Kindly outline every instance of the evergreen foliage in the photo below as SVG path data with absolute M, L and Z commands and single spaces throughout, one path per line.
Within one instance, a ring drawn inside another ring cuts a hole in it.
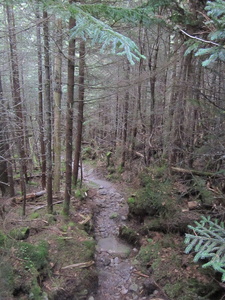
M 194 234 L 186 234 L 185 243 L 187 246 L 184 252 L 188 253 L 192 251 L 197 252 L 194 258 L 194 262 L 198 262 L 201 259 L 207 259 L 207 262 L 203 264 L 202 268 L 211 267 L 215 270 L 222 273 L 222 281 L 225 281 L 225 230 L 223 221 L 219 224 L 219 220 L 211 221 L 210 217 L 202 217 L 202 220 L 199 222 L 195 222 L 196 226 L 189 226 L 190 229 L 194 231 Z
M 71 37 L 80 37 L 84 39 L 91 38 L 93 44 L 97 43 L 102 44 L 101 50 L 102 52 L 107 49 L 111 48 L 111 53 L 119 55 L 126 55 L 130 63 L 134 65 L 134 60 L 139 60 L 140 57 L 144 58 L 144 56 L 140 53 L 138 48 L 136 44 L 129 38 L 115 31 L 108 25 L 100 20 L 97 19 L 89 14 L 85 12 L 81 9 L 79 9 L 79 13 L 76 16 L 76 25 L 72 31 Z
M 209 1 L 207 2 L 207 6 L 204 8 L 209 12 L 207 13 L 210 19 L 205 22 L 206 26 L 209 26 L 209 28 L 213 28 L 212 32 L 209 33 L 208 37 L 214 46 L 201 48 L 197 51 L 195 55 L 198 56 L 206 55 L 208 57 L 203 61 L 202 66 L 207 66 L 211 63 L 215 62 L 216 60 L 225 61 L 225 50 L 224 46 L 225 30 L 225 2 L 221 0 L 217 0 L 215 1 Z
M 76 3 L 72 3 L 72 4 L 59 1 L 42 1 L 42 5 L 51 13 L 58 15 L 66 20 L 71 16 L 76 19 L 76 25 L 71 32 L 71 38 L 75 38 L 79 37 L 85 40 L 87 39 L 91 39 L 93 44 L 97 43 L 102 44 L 101 50 L 102 52 L 108 50 L 113 54 L 122 55 L 126 55 L 130 63 L 133 64 L 141 58 L 145 58 L 140 52 L 134 41 L 113 29 L 107 22 L 115 22 L 120 20 L 127 22 L 136 24 L 139 23 L 146 23 L 150 24 L 150 19 L 149 17 L 150 9 L 142 8 L 130 9 L 115 7 L 104 4 L 94 4 L 92 5 Z

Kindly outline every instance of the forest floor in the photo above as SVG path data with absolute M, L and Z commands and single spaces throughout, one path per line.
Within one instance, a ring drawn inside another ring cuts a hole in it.
M 188 223 L 198 219 L 203 212 L 198 209 L 188 209 L 187 200 L 174 206 L 171 200 L 176 198 L 174 189 L 171 194 L 165 182 L 160 181 L 157 203 L 161 201 L 163 210 L 166 206 L 164 196 L 168 199 L 169 214 L 162 217 L 145 215 L 138 202 L 133 205 L 142 184 L 128 179 L 129 175 L 125 173 L 119 176 L 112 182 L 112 176 L 102 167 L 98 168 L 89 166 L 84 166 L 84 178 L 83 187 L 75 192 L 71 201 L 71 215 L 69 219 L 65 219 L 61 214 L 62 208 L 63 192 L 55 197 L 54 215 L 47 215 L 45 205 L 45 196 L 27 202 L 27 210 L 26 217 L 21 216 L 22 204 L 14 202 L 10 199 L 2 199 L 1 204 L 0 229 L 0 300 L 22 299 L 49 300 L 73 299 L 78 300 L 143 300 L 220 300 L 224 299 L 224 287 L 220 282 L 220 278 L 210 270 L 203 270 L 200 264 L 194 264 L 192 255 L 185 254 L 184 235 Z M 33 181 L 30 185 L 30 192 L 39 192 L 39 183 Z M 185 188 L 177 179 L 172 182 L 177 191 Z M 155 196 L 154 189 L 158 184 L 154 175 L 154 188 L 151 186 L 151 197 Z M 162 188 L 161 183 L 165 186 L 166 193 Z

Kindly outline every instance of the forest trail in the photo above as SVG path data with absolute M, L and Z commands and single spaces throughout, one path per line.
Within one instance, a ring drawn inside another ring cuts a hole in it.
M 84 180 L 90 185 L 95 187 L 96 192 L 94 196 L 90 197 L 87 204 L 92 206 L 94 214 L 94 233 L 97 244 L 95 258 L 99 279 L 99 284 L 97 292 L 88 298 L 88 300 L 148 300 L 163 300 L 168 299 L 162 296 L 160 291 L 151 277 L 147 274 L 143 274 L 137 270 L 132 262 L 137 254 L 137 250 L 131 246 L 126 244 L 118 238 L 120 226 L 124 226 L 128 222 L 127 218 L 128 212 L 128 206 L 122 194 L 114 184 L 106 180 L 101 179 L 93 169 L 89 169 L 84 171 L 85 175 Z

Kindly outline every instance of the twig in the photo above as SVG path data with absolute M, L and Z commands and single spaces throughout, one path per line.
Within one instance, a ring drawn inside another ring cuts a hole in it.
M 134 271 L 133 273 L 140 276 L 147 278 L 151 277 L 147 275 L 142 273 L 139 271 Z
M 186 32 L 182 29 L 180 28 L 179 30 L 184 34 L 189 37 L 193 39 L 195 39 L 205 43 L 211 44 L 213 45 L 222 47 L 223 46 L 219 44 L 212 41 L 207 40 L 194 36 L 193 36 Z
M 90 262 L 79 263 L 70 265 L 63 267 L 62 266 L 62 270 L 70 268 L 78 267 L 79 268 L 84 268 L 89 267 L 95 263 L 94 261 L 88 261 Z

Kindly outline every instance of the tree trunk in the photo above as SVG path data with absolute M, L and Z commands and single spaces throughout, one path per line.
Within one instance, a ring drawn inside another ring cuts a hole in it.
M 128 124 L 128 116 L 129 100 L 130 96 L 129 91 L 129 87 L 128 87 L 125 93 L 124 106 L 124 112 L 123 129 L 123 150 L 122 155 L 121 166 L 122 168 L 125 167 L 126 159 L 126 154 L 128 150 L 127 147 L 127 142 Z M 130 67 L 129 62 L 127 62 L 126 73 L 126 78 L 127 86 L 129 83 L 129 79 Z
M 82 139 L 83 123 L 84 103 L 84 94 L 85 90 L 84 85 L 84 79 L 85 73 L 84 75 L 85 69 L 85 41 L 81 40 L 80 42 L 79 57 L 79 81 L 78 102 L 78 111 L 77 126 L 77 130 L 75 146 L 74 164 L 73 175 L 73 181 L 75 186 L 77 185 L 78 177 L 79 166 L 79 162 L 81 158 L 81 149 Z
M 61 108 L 62 86 L 62 57 L 61 53 L 62 45 L 62 21 L 63 20 L 59 19 L 56 22 L 57 30 L 56 28 L 57 42 L 57 53 L 55 59 L 55 68 L 54 85 L 55 83 L 54 90 L 54 126 L 54 173 L 53 188 L 55 194 L 60 191 L 61 164 Z
M 42 187 L 44 190 L 46 186 L 46 152 L 44 138 L 44 125 L 43 96 L 43 78 L 42 57 L 41 36 L 41 27 L 39 23 L 40 17 L 40 13 L 39 15 L 38 7 L 36 12 L 37 22 L 37 26 L 36 30 L 37 40 L 37 46 L 38 66 L 38 94 L 39 114 L 38 118 L 39 130 L 40 149 L 41 155 L 41 160 L 40 158 L 41 164 L 42 175 L 41 179 Z
M 47 184 L 46 188 L 47 192 L 47 208 L 49 214 L 53 213 L 53 209 L 52 186 L 52 122 L 52 117 L 51 96 L 51 92 L 50 69 L 50 57 L 49 34 L 49 28 L 48 15 L 46 11 L 43 11 L 43 19 L 45 20 L 43 24 L 44 42 L 44 53 L 45 75 L 45 88 L 46 122 L 46 176 Z
M 63 206 L 63 211 L 64 215 L 68 216 L 70 209 L 71 190 L 72 180 L 72 149 L 73 127 L 73 116 L 74 94 L 74 82 L 75 78 L 74 73 L 75 67 L 74 63 L 75 53 L 75 39 L 71 39 L 69 42 L 68 51 L 68 78 L 67 97 L 67 101 L 66 124 L 66 163 L 65 194 Z M 70 16 L 69 25 L 69 30 L 75 26 L 75 20 Z
M 16 134 L 16 143 L 20 159 L 20 174 L 21 190 L 23 197 L 24 195 L 23 215 L 25 215 L 26 188 L 24 177 L 27 178 L 26 156 L 25 152 L 24 135 L 23 112 L 22 102 L 21 95 L 21 90 L 19 76 L 19 67 L 17 49 L 17 43 L 15 29 L 15 24 L 13 7 L 9 5 L 6 6 L 8 24 L 9 34 L 10 52 L 10 56 L 12 72 L 12 92 L 14 103 L 17 129 Z
M 6 117 L 5 113 L 6 113 L 3 101 L 3 93 L 1 75 L 0 73 L 0 107 L 2 115 L 1 114 L 0 127 L 0 188 L 3 196 L 8 194 L 9 187 L 8 180 L 7 160 L 6 153 L 7 148 L 6 144 L 8 143 L 6 133 L 7 135 L 6 128 L 7 128 Z

